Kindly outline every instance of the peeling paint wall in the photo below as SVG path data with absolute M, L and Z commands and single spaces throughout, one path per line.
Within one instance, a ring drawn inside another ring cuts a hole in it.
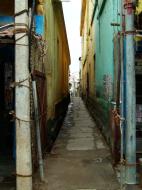
M 96 51 L 96 64 L 95 68 L 96 74 L 96 90 L 97 98 L 103 98 L 107 97 L 107 94 L 106 95 L 105 92 L 107 93 L 107 87 L 112 85 L 111 82 L 112 80 L 113 82 L 113 29 L 111 25 L 111 22 L 113 22 L 112 17 L 113 19 L 113 6 L 112 2 L 108 2 L 105 7 L 103 11 L 101 16 L 97 20 L 98 11 L 97 9 L 95 20 L 95 31 Z M 111 100 L 112 95 L 110 91 L 109 95 L 110 94 L 106 101 L 107 101 L 109 97 Z M 111 88 L 109 87 L 108 91 Z M 112 0 L 108 0 L 110 1 Z M 108 79 L 109 77 L 109 81 Z
M 96 53 L 96 65 L 95 69 L 96 73 L 96 80 L 97 98 L 100 98 L 105 100 L 106 101 L 111 101 L 113 98 L 113 92 L 114 72 L 114 56 L 113 58 L 114 52 L 114 38 L 117 32 L 118 32 L 118 28 L 111 26 L 111 23 L 115 23 L 119 22 L 117 14 L 119 13 L 119 10 L 117 10 L 117 3 L 112 0 L 107 0 L 101 15 L 97 18 L 99 10 L 99 6 L 97 9 L 95 20 L 95 29 Z
M 102 110 L 102 115 L 104 122 L 103 124 L 104 126 L 105 135 L 107 136 L 109 132 L 108 133 L 109 129 L 108 130 L 109 124 L 110 110 L 112 106 L 111 102 L 116 101 L 115 98 L 116 78 L 116 72 L 117 74 L 116 68 L 114 62 L 114 53 L 118 53 L 119 52 L 115 52 L 114 47 L 114 40 L 119 31 L 119 27 L 115 26 L 112 26 L 112 23 L 120 23 L 119 8 L 119 1 L 108 0 L 101 3 L 105 2 L 104 3 L 102 8 L 102 4 L 98 4 L 95 15 L 95 42 L 96 46 L 95 50 L 96 56 L 95 73 L 96 95 L 96 99 L 98 103 Z
M 47 42 L 48 48 L 48 52 L 46 57 L 46 61 L 45 65 L 46 71 L 48 91 L 47 99 L 48 105 L 48 116 L 49 120 L 54 118 L 55 111 L 55 107 L 63 98 L 67 96 L 69 92 L 68 85 L 68 80 L 69 70 L 70 58 L 69 49 L 67 39 L 65 26 L 62 7 L 61 3 L 57 1 L 56 2 L 52 1 L 45 1 L 45 30 L 44 37 Z

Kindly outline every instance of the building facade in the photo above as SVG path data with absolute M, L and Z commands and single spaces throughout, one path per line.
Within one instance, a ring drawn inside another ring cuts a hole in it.
M 95 35 L 94 30 L 95 32 L 94 22 L 92 21 L 93 9 L 94 5 L 94 1 L 82 1 L 82 5 L 81 22 L 81 28 L 80 33 L 82 37 L 82 55 L 81 60 L 82 64 L 81 68 L 82 68 L 81 74 L 82 72 L 82 79 L 81 83 L 82 87 L 82 93 L 83 97 L 94 97 L 95 95 L 95 69 L 94 71 L 95 65 L 95 54 L 94 50 L 95 46 L 94 39 L 95 39 Z
M 0 110 L 1 114 L 0 119 L 0 132 L 1 136 L 0 149 L 1 154 L 5 161 L 1 164 L 10 167 L 12 171 L 4 170 L 8 173 L 0 175 L 4 175 L 9 176 L 14 170 L 17 175 L 17 189 L 32 189 L 32 173 L 39 162 L 39 158 L 37 144 L 38 143 L 37 136 L 39 136 L 41 140 L 41 148 L 42 154 L 51 148 L 52 143 L 55 139 L 67 109 L 69 101 L 69 87 L 68 83 L 69 79 L 69 75 L 70 55 L 62 5 L 59 0 L 45 1 L 41 0 L 37 1 L 32 0 L 16 1 L 7 0 L 0 3 L 0 70 L 1 73 L 0 78 Z M 35 91 L 33 81 L 35 81 L 37 90 L 37 102 L 35 102 Z M 39 126 L 40 134 L 37 134 L 37 130 L 34 129 L 38 122 Z M 35 103 L 37 104 L 37 108 L 35 107 Z
M 123 156 L 129 164 L 126 167 L 126 177 L 124 180 L 126 184 L 136 184 L 136 165 L 130 168 L 131 163 L 137 160 L 141 151 L 141 137 L 140 133 L 141 125 L 141 91 L 139 86 L 141 82 L 141 13 L 141 1 L 136 2 L 124 0 L 117 1 L 107 0 L 84 1 L 82 3 L 81 25 L 82 47 L 82 68 L 81 75 L 83 97 L 90 111 L 94 117 L 104 136 L 111 147 L 114 164 L 118 163 Z M 90 38 L 91 35 L 94 36 Z
M 102 111 L 102 115 L 106 117 L 104 123 L 108 122 L 108 116 L 110 106 L 112 101 L 114 101 L 114 96 L 115 86 L 116 80 L 114 83 L 114 76 L 116 75 L 114 65 L 114 44 L 115 36 L 117 36 L 120 27 L 116 27 L 110 24 L 120 21 L 120 16 L 118 16 L 119 8 L 115 2 L 110 1 L 106 1 L 104 8 L 101 1 L 88 1 L 84 9 L 83 2 L 85 5 L 85 1 L 82 2 L 82 18 L 84 13 L 84 18 L 83 24 L 81 23 L 82 46 L 82 73 L 83 71 L 82 78 L 82 87 L 84 95 L 88 94 L 88 99 L 92 99 L 95 103 L 96 102 L 103 107 Z M 89 20 L 87 20 L 86 15 L 90 15 Z M 90 5 L 93 8 L 86 8 Z

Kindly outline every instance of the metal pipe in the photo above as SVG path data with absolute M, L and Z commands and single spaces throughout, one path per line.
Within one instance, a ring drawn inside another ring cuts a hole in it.
M 41 141 L 40 133 L 40 129 L 39 114 L 38 106 L 37 91 L 36 82 L 34 81 L 32 82 L 33 90 L 34 105 L 35 119 L 36 130 L 37 144 L 38 153 L 39 165 L 40 176 L 42 183 L 45 179 L 44 178 L 44 166 L 42 156 Z
M 125 182 L 125 172 L 123 162 L 124 156 L 123 158 L 124 154 L 124 120 L 125 116 L 124 111 L 124 99 L 125 101 L 124 92 L 125 88 L 124 87 L 124 58 L 123 54 L 124 50 L 124 38 L 122 34 L 124 33 L 124 29 L 123 25 L 124 27 L 123 5 L 123 0 L 120 0 L 120 5 L 119 3 L 120 9 L 120 32 L 121 30 L 120 35 L 120 54 L 121 70 L 121 77 L 120 81 L 121 79 L 120 86 L 120 103 L 121 101 L 120 109 L 120 113 L 121 117 L 120 122 L 121 140 L 120 162 L 121 162 L 120 175 L 120 186 L 121 190 L 122 190 Z
M 6 28 L 13 27 L 14 27 L 14 23 L 9 23 L 11 24 L 5 24 L 7 25 L 0 26 L 0 30 L 2 30 Z
M 31 141 L 30 120 L 30 91 L 29 76 L 30 78 L 28 65 L 29 63 L 29 39 L 26 31 L 25 33 L 23 30 L 22 33 L 16 33 L 15 36 L 16 41 L 15 42 L 15 78 L 16 82 L 23 81 L 20 86 L 16 85 L 16 94 L 15 92 L 16 100 L 15 106 L 16 112 L 16 164 L 17 186 L 16 190 L 32 190 L 32 169 L 31 148 Z M 27 16 L 28 9 L 28 0 L 15 0 L 15 27 L 16 29 L 21 28 L 25 29 L 25 31 L 27 30 L 28 22 L 28 14 Z M 19 27 L 17 23 L 23 24 Z M 23 10 L 27 10 L 27 11 L 23 11 Z
M 117 91 L 116 102 L 116 106 L 117 112 L 119 110 L 120 106 L 120 90 L 121 76 L 121 37 L 119 33 L 118 35 L 118 48 L 119 46 L 118 54 L 119 58 L 118 63 L 118 69 L 117 84 Z
M 125 15 L 126 23 L 126 32 L 125 30 L 126 38 L 126 109 L 126 158 L 126 184 L 136 184 L 136 104 L 135 75 L 135 59 L 134 40 L 134 8 L 135 0 L 129 0 L 131 1 L 124 0 Z

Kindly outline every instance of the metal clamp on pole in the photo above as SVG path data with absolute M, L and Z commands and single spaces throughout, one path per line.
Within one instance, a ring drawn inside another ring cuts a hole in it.
M 133 10 L 134 11 L 136 7 L 136 6 L 134 2 L 127 2 L 127 0 L 124 4 L 124 9 L 126 9 L 127 10 L 129 14 L 131 14 Z

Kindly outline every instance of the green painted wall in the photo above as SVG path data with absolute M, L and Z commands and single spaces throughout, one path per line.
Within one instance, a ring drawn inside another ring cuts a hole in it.
M 117 0 L 106 0 L 102 11 L 99 17 L 99 13 L 101 8 L 100 4 L 98 4 L 96 11 L 94 22 L 95 22 L 95 41 L 96 47 L 95 51 L 96 55 L 95 72 L 96 80 L 95 78 L 96 90 L 96 94 L 97 100 L 101 107 L 103 111 L 103 113 L 104 121 L 108 123 L 109 121 L 109 108 L 113 99 L 114 96 L 113 91 L 115 81 L 114 80 L 114 43 L 113 41 L 114 37 L 118 32 L 119 28 L 117 27 L 111 26 L 111 23 L 118 23 L 120 19 L 118 14 L 119 10 L 118 9 L 119 5 L 119 1 Z

